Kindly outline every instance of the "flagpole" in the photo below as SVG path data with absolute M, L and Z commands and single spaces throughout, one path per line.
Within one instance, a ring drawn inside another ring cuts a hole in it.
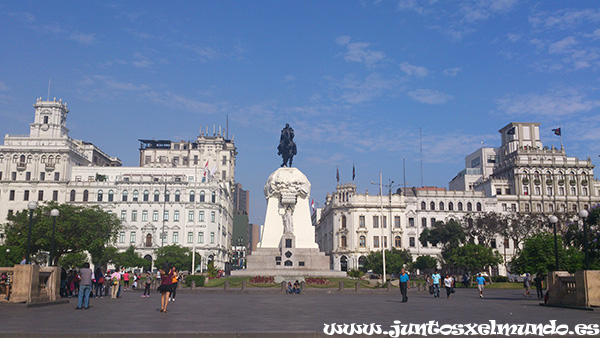
M 561 146 L 561 150 L 565 149 L 563 148 L 562 133 L 562 127 L 563 126 L 559 125 L 560 137 Z
M 382 281 L 384 285 L 386 282 L 386 267 L 385 252 L 386 248 L 384 246 L 384 235 L 385 233 L 383 225 L 383 209 L 382 188 L 382 174 L 380 170 L 380 220 L 379 224 L 382 230 L 382 235 L 380 243 L 382 248 L 382 252 L 383 272 L 383 277 Z

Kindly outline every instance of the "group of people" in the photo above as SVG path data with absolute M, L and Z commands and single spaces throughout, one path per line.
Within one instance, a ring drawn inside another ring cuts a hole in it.
M 8 273 L 4 272 L 0 275 L 0 288 L 4 288 L 5 294 L 4 300 L 9 301 L 10 295 L 11 281 L 10 276 Z
M 455 293 L 455 282 L 456 282 L 454 277 L 448 273 L 446 273 L 442 281 L 442 276 L 436 269 L 431 276 L 426 276 L 426 282 L 429 287 L 429 291 L 431 295 L 432 293 L 435 299 L 440 297 L 440 286 L 442 282 L 446 290 L 447 300 L 451 294 Z
M 301 292 L 301 288 L 300 284 L 298 280 L 296 280 L 292 286 L 292 282 L 288 282 L 286 292 L 288 294 L 300 294 Z

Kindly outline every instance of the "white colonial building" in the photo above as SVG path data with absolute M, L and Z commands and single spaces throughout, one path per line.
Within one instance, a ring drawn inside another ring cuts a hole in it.
M 172 142 L 168 140 L 140 140 L 140 167 L 122 167 L 119 159 L 107 155 L 92 144 L 70 138 L 66 127 L 67 105 L 59 100 L 45 101 L 38 99 L 35 105 L 35 117 L 28 135 L 6 135 L 4 145 L 0 146 L 0 223 L 6 223 L 6 215 L 26 208 L 29 201 L 53 201 L 78 205 L 98 205 L 104 209 L 117 215 L 123 221 L 123 229 L 118 235 L 116 246 L 123 250 L 133 244 L 138 252 L 147 259 L 155 259 L 155 250 L 164 245 L 177 244 L 194 249 L 203 257 L 202 262 L 196 262 L 204 268 L 209 260 L 214 260 L 216 266 L 223 267 L 229 260 L 233 223 L 233 211 L 232 188 L 234 180 L 236 149 L 232 141 L 219 132 L 212 135 L 202 133 L 193 141 Z M 4 236 L 0 228 L 0 242 Z
M 550 214 L 558 212 L 575 211 L 600 203 L 600 182 L 594 179 L 591 159 L 582 160 L 566 156 L 564 149 L 548 148 L 543 146 L 539 136 L 539 123 L 510 123 L 499 131 L 503 137 L 500 148 L 480 148 L 465 158 L 465 168 L 449 184 L 450 189 L 431 187 L 412 188 L 390 192 L 386 195 L 369 195 L 368 191 L 362 194 L 357 193 L 355 184 L 338 185 L 333 193 L 327 195 L 325 206 L 320 209 L 320 217 L 315 217 L 316 238 L 321 250 L 331 255 L 332 269 L 343 270 L 360 267 L 366 255 L 371 251 L 391 248 L 408 249 L 416 257 L 422 255 L 438 255 L 441 248 L 420 244 L 419 237 L 424 228 L 431 227 L 438 221 L 461 220 L 467 213 L 472 214 L 491 212 L 509 213 L 513 212 Z M 513 242 L 503 238 L 496 238 L 489 244 L 503 255 L 506 261 L 511 260 L 515 249 Z M 506 274 L 506 265 L 492 268 L 493 273 Z

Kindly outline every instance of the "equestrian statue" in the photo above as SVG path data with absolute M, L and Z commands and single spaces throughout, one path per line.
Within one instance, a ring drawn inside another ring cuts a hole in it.
M 296 145 L 293 140 L 294 136 L 294 130 L 286 123 L 285 128 L 281 130 L 280 142 L 278 148 L 278 155 L 282 155 L 283 161 L 281 167 L 291 167 L 292 165 L 293 156 L 297 154 L 297 150 Z

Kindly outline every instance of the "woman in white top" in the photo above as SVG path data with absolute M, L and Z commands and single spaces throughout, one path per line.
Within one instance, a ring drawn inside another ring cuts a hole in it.
M 444 285 L 446 289 L 447 294 L 447 298 L 449 298 L 453 290 L 453 278 L 448 274 L 447 274 L 445 279 L 444 280 Z

